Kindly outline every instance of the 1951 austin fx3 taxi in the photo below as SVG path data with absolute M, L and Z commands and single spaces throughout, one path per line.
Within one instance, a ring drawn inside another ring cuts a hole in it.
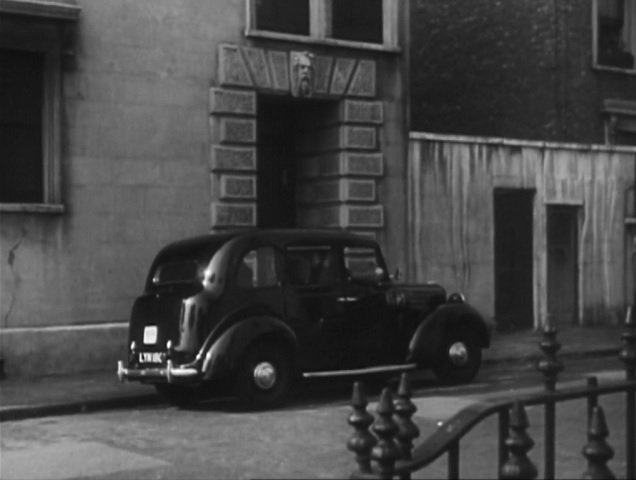
M 134 301 L 130 319 L 127 360 L 117 362 L 120 381 L 137 381 L 153 385 L 174 404 L 185 403 L 194 389 L 221 380 L 231 385 L 238 397 L 254 407 L 269 408 L 281 403 L 295 380 L 300 378 L 379 373 L 431 368 L 440 380 L 451 383 L 470 382 L 480 369 L 482 350 L 490 344 L 489 328 L 480 314 L 467 304 L 460 293 L 447 294 L 443 287 L 433 283 L 415 285 L 399 284 L 389 274 L 379 245 L 369 238 L 345 232 L 306 230 L 252 230 L 241 232 L 210 234 L 173 243 L 162 249 L 154 259 L 147 277 L 144 293 Z

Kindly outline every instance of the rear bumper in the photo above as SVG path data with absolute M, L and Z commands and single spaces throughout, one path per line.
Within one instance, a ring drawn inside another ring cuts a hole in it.
M 121 383 L 127 381 L 138 381 L 152 383 L 195 383 L 201 380 L 201 372 L 195 368 L 175 367 L 170 359 L 165 366 L 132 369 L 124 367 L 123 361 L 118 361 L 117 375 Z

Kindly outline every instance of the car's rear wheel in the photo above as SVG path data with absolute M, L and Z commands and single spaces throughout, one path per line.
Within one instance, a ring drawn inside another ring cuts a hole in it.
M 184 407 L 191 406 L 197 403 L 199 396 L 199 392 L 198 388 L 179 385 L 163 384 L 156 384 L 155 388 L 159 395 L 172 405 L 179 407 Z
M 476 376 L 481 366 L 482 353 L 477 334 L 472 328 L 460 327 L 454 330 L 447 330 L 443 343 L 433 366 L 433 370 L 438 379 L 443 382 L 449 384 L 459 384 L 471 382 Z
M 291 370 L 287 354 L 279 346 L 269 343 L 256 343 L 249 348 L 237 373 L 235 384 L 235 390 L 240 399 L 248 406 L 254 408 L 273 408 L 283 403 L 287 395 L 291 382 Z

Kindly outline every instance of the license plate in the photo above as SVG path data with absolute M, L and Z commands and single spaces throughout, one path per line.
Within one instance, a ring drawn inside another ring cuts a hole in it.
M 140 352 L 139 357 L 140 364 L 141 363 L 162 363 L 162 356 L 160 352 Z
M 158 331 L 157 326 L 151 325 L 153 326 L 146 326 L 144 329 L 144 333 L 143 340 L 144 344 L 152 344 L 152 345 L 156 344 Z

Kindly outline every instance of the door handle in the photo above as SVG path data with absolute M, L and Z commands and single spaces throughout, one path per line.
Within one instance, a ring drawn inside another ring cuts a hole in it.
M 358 297 L 338 297 L 337 300 L 338 302 L 343 303 L 351 303 L 356 302 L 358 301 Z

